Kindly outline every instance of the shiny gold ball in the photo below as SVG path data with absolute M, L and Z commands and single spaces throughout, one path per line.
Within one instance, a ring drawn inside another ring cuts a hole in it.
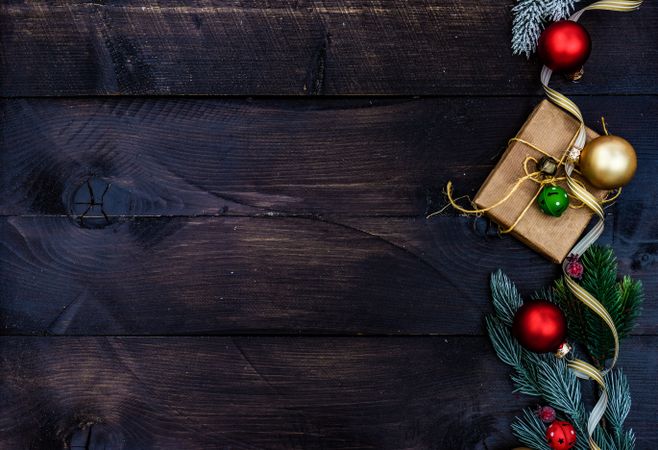
M 579 168 L 584 177 L 594 186 L 601 189 L 612 189 L 624 186 L 632 179 L 637 167 L 637 160 L 635 151 L 631 144 L 621 137 L 610 135 L 605 135 L 594 139 L 585 146 L 580 155 Z

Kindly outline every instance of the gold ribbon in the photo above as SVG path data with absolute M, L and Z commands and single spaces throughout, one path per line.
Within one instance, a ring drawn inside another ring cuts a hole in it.
M 568 360 L 568 365 L 579 378 L 590 379 L 594 380 L 601 388 L 601 395 L 590 414 L 588 421 L 588 437 L 590 449 L 601 450 L 593 438 L 593 434 L 607 408 L 608 399 L 607 390 L 603 376 L 614 367 L 617 361 L 619 350 L 619 338 L 613 319 L 603 305 L 591 294 L 574 281 L 566 272 L 568 262 L 566 258 L 562 265 L 567 286 L 574 296 L 588 307 L 604 321 L 609 328 L 614 339 L 614 355 L 608 368 L 601 370 L 584 361 L 578 359 Z M 599 219 L 597 223 L 571 250 L 571 254 L 581 256 L 602 234 L 604 227 L 604 215 L 602 206 L 593 195 L 571 177 L 574 168 L 572 160 L 565 165 L 567 176 L 567 184 L 572 193 L 597 215 Z M 550 69 L 544 66 L 541 73 L 541 82 L 549 100 L 571 114 L 579 120 L 580 126 L 570 155 L 575 156 L 583 147 L 586 141 L 586 135 L 584 121 L 581 111 L 575 103 L 563 95 L 548 86 L 552 73 Z M 621 12 L 629 12 L 638 9 L 643 0 L 603 0 L 594 3 L 574 13 L 569 19 L 576 22 L 586 10 L 605 10 Z

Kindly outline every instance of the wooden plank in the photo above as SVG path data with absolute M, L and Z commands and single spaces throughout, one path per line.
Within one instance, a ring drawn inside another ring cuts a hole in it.
M 254 333 L 293 334 L 481 334 L 482 314 L 490 309 L 488 275 L 500 267 L 510 274 L 526 296 L 550 283 L 559 269 L 509 236 L 501 240 L 486 229 L 486 222 L 457 217 L 442 217 L 430 222 L 420 218 L 358 218 L 337 222 L 322 218 L 244 217 L 157 218 L 121 221 L 102 228 L 82 228 L 69 218 L 37 217 L 4 217 L 0 222 L 0 258 L 2 301 L 2 327 L 5 334 L 108 335 L 250 334 Z M 634 267 L 632 254 L 623 246 L 622 266 L 645 282 L 648 298 L 657 296 L 656 265 Z M 637 333 L 657 333 L 658 305 L 648 299 Z M 612 226 L 601 243 L 611 243 Z
M 343 0 L 327 4 L 319 0 L 258 2 L 246 1 L 230 3 L 207 0 L 150 3 L 115 1 L 98 2 L 24 1 L 3 2 L 0 11 L 0 95 L 5 96 L 95 95 L 114 94 L 195 94 L 266 95 L 353 94 L 451 95 L 456 94 L 525 94 L 538 92 L 539 62 L 512 55 L 509 47 L 511 15 L 509 1 L 481 2 L 476 0 L 422 1 L 375 3 L 358 0 Z M 647 1 L 638 14 L 587 13 L 582 21 L 592 35 L 594 45 L 584 84 L 560 86 L 572 93 L 658 93 L 658 28 L 658 5 Z
M 655 206 L 656 198 L 656 185 L 655 177 L 653 182 L 649 182 L 643 185 L 636 201 L 621 201 L 615 205 L 614 236 L 614 245 L 620 260 L 620 269 L 627 272 L 631 271 L 639 278 L 643 280 L 647 294 L 646 305 L 651 309 L 650 305 L 655 299 L 658 286 L 658 278 L 653 274 L 658 268 L 658 218 Z M 658 316 L 654 316 L 652 310 L 649 314 L 652 321 L 657 322 Z
M 458 241 L 476 253 L 492 255 L 503 248 L 512 249 L 512 265 L 525 265 L 532 252 L 509 241 L 488 246 L 488 242 L 472 234 L 467 224 L 449 217 L 431 224 L 411 219 L 383 219 L 378 229 L 396 230 L 409 240 L 428 245 L 419 248 L 370 234 L 365 220 L 353 226 L 317 219 L 295 218 L 254 218 L 244 217 L 145 219 L 117 223 L 101 229 L 83 229 L 67 218 L 9 218 L 1 221 L 2 306 L 5 333 L 110 334 L 307 333 L 480 333 L 481 313 L 487 306 L 487 268 L 464 274 L 454 266 L 468 267 L 471 256 L 448 259 Z M 537 259 L 535 275 L 545 277 L 555 270 Z M 437 255 L 431 262 L 419 255 L 429 253 Z M 501 265 L 490 260 L 489 267 Z M 419 235 L 409 235 L 408 227 Z
M 448 180 L 454 180 L 457 194 L 473 194 L 496 163 L 509 138 L 515 134 L 540 98 L 534 97 L 498 97 L 492 98 L 358 99 L 271 99 L 245 100 L 133 98 L 4 100 L 1 105 L 3 127 L 0 131 L 0 215 L 82 214 L 84 207 L 73 203 L 88 203 L 87 180 L 95 180 L 96 197 L 103 195 L 104 183 L 112 185 L 104 197 L 104 211 L 110 215 L 150 215 L 295 214 L 331 216 L 422 215 L 446 205 L 442 190 Z M 654 146 L 658 132 L 651 119 L 658 110 L 658 96 L 627 96 L 623 97 L 581 97 L 577 99 L 591 125 L 596 128 L 601 114 L 606 116 L 611 131 L 624 136 L 635 145 L 641 162 L 636 179 L 624 193 L 622 201 L 636 203 L 651 211 L 657 207 L 658 189 L 653 168 L 657 162 Z
M 465 448 L 472 449 L 511 448 L 514 442 L 508 426 L 525 405 L 534 406 L 534 399 L 513 394 L 507 367 L 497 360 L 485 338 L 234 338 L 37 338 L 3 337 L 0 345 L 2 381 L 0 400 L 4 414 L 0 417 L 3 445 L 9 448 L 63 448 L 66 443 L 88 440 L 90 448 L 162 449 L 233 448 Z M 647 364 L 646 355 L 658 346 L 658 337 L 635 338 L 625 343 L 620 362 L 628 376 L 635 400 L 627 423 L 638 433 L 638 448 L 654 448 L 658 443 L 658 430 L 655 426 L 658 393 L 654 364 Z
M 128 448 L 168 448 L 176 443 L 179 448 L 197 448 L 202 445 L 249 447 L 310 446 L 329 441 L 334 446 L 350 445 L 399 448 L 405 443 L 425 447 L 440 443 L 475 448 L 510 442 L 506 424 L 526 401 L 512 395 L 503 368 L 480 338 L 423 339 L 290 339 L 254 338 L 96 339 L 86 338 L 46 339 L 2 338 L 3 407 L 3 443 L 18 448 L 60 443 L 82 432 L 90 432 L 93 449 L 121 441 Z M 635 397 L 644 399 L 635 403 L 629 422 L 639 432 L 640 448 L 647 448 L 657 437 L 650 418 L 656 408 L 655 381 L 643 355 L 655 347 L 655 338 L 634 338 L 626 345 L 622 363 L 631 380 Z M 478 431 L 471 435 L 454 432 L 454 428 Z

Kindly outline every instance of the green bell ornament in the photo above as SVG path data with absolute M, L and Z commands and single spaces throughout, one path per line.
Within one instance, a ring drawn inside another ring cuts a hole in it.
M 541 210 L 545 213 L 552 216 L 557 217 L 561 216 L 568 207 L 569 205 L 569 198 L 567 192 L 562 188 L 558 186 L 544 186 L 542 189 L 537 199 L 538 204 Z

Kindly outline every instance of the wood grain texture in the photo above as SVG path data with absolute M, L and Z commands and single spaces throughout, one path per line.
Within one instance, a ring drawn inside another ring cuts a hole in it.
M 100 229 L 82 228 L 68 218 L 9 217 L 0 221 L 0 267 L 2 271 L 2 325 L 4 334 L 151 335 L 256 333 L 295 334 L 482 334 L 482 314 L 489 309 L 488 275 L 499 267 L 509 272 L 526 296 L 551 282 L 557 274 L 557 266 L 550 264 L 511 237 L 500 239 L 487 233 L 485 222 L 456 217 L 442 217 L 430 223 L 421 218 L 359 218 L 337 222 L 318 218 L 242 217 L 157 218 L 121 221 Z M 624 270 L 644 281 L 649 300 L 636 333 L 656 333 L 658 311 L 655 302 L 657 265 L 642 258 L 651 252 L 640 240 L 634 247 L 628 243 L 617 246 Z M 613 242 L 610 226 L 602 243 Z
M 514 136 L 540 98 L 532 97 L 504 97 L 500 98 L 362 99 L 241 100 L 132 98 L 4 100 L 0 105 L 3 127 L 0 131 L 1 215 L 64 215 L 74 213 L 75 192 L 91 178 L 113 185 L 106 194 L 105 213 L 128 216 L 152 215 L 295 214 L 333 216 L 420 216 L 446 205 L 442 190 L 449 179 L 454 181 L 457 194 L 474 194 L 493 167 L 510 137 Z M 577 100 L 593 128 L 604 114 L 612 132 L 625 136 L 638 150 L 640 165 L 636 178 L 624 194 L 622 203 L 651 211 L 657 207 L 658 189 L 655 180 L 657 130 L 654 121 L 658 107 L 658 96 L 582 97 Z
M 405 95 L 537 93 L 539 62 L 510 54 L 510 1 L 483 2 L 471 0 L 387 2 L 298 0 L 220 2 L 198 0 L 184 3 L 165 1 L 137 2 L 107 1 L 46 2 L 4 1 L 0 9 L 0 94 L 4 96 L 27 96 L 133 94 L 298 95 L 319 94 L 401 94 Z M 658 28 L 658 8 L 654 2 L 645 2 L 640 13 L 588 12 L 581 21 L 590 31 L 594 44 L 585 82 L 578 85 L 559 84 L 569 93 L 658 93 Z
M 113 99 L 27 99 L 2 101 L 1 212 L 7 216 L 0 222 L 4 333 L 97 334 L 356 333 L 408 334 L 480 334 L 481 314 L 488 307 L 487 274 L 499 267 L 510 271 L 527 293 L 548 283 L 556 270 L 512 238 L 498 239 L 486 222 L 446 215 L 428 222 L 422 215 L 443 205 L 442 184 L 453 178 L 460 193 L 473 193 L 494 165 L 496 157 L 537 100 L 533 98 L 393 100 L 363 99 L 307 100 Z M 654 219 L 657 195 L 654 174 L 656 129 L 648 118 L 658 107 L 655 97 L 597 98 L 580 101 L 590 119 L 605 110 L 611 130 L 619 129 L 637 146 L 641 163 L 636 179 L 609 214 L 605 243 L 615 244 L 624 270 L 644 280 L 649 298 L 658 292 Z M 638 333 L 656 333 L 657 307 L 648 301 Z
M 307 218 L 254 218 L 250 217 L 143 219 L 117 223 L 102 229 L 83 229 L 67 218 L 9 218 L 2 221 L 0 259 L 2 266 L 3 315 L 4 333 L 107 334 L 310 333 L 480 333 L 482 309 L 487 307 L 486 269 L 474 271 L 469 267 L 472 256 L 459 254 L 460 243 L 483 257 L 511 247 L 510 264 L 519 267 L 533 254 L 510 240 L 490 245 L 487 240 L 472 234 L 465 221 L 447 217 L 432 224 L 411 219 L 382 219 L 373 226 L 380 232 L 402 234 L 390 240 L 369 232 L 366 218 L 352 225 Z M 555 271 L 540 263 L 534 273 L 545 279 Z M 456 264 L 471 272 L 458 275 L 454 269 Z M 501 265 L 499 260 L 491 259 L 488 269 Z M 420 255 L 434 254 L 431 260 Z
M 525 296 L 550 282 L 558 269 L 510 237 L 500 239 L 487 221 L 460 217 L 449 211 L 429 222 L 424 215 L 445 205 L 441 189 L 450 178 L 460 194 L 473 194 L 539 98 L 538 61 L 512 56 L 509 50 L 510 2 L 447 1 L 365 2 L 361 0 L 241 1 L 11 1 L 0 4 L 0 335 L 0 449 L 48 449 L 378 448 L 505 449 L 515 445 L 508 428 L 513 416 L 535 401 L 512 393 L 507 369 L 496 359 L 482 329 L 483 314 L 490 310 L 486 277 L 498 267 L 509 272 Z M 576 99 L 591 124 L 605 114 L 612 132 L 628 138 L 637 148 L 641 165 L 635 180 L 611 209 L 602 243 L 614 245 L 622 270 L 644 281 L 648 297 L 636 334 L 623 343 L 620 363 L 629 378 L 635 402 L 628 422 L 638 434 L 638 450 L 658 448 L 658 319 L 658 248 L 655 117 L 658 110 L 658 6 L 648 1 L 638 14 L 588 13 L 582 20 L 593 36 L 594 48 L 583 84 L 554 83 Z M 185 94 L 241 96 L 288 95 L 300 98 L 184 98 Z M 377 94 L 369 97 L 332 98 L 344 94 Z
M 512 394 L 507 368 L 496 359 L 485 338 L 254 338 L 1 338 L 0 365 L 4 380 L 0 388 L 2 448 L 25 449 L 60 448 L 86 440 L 88 449 L 112 448 L 125 450 L 223 448 L 406 448 L 495 449 L 510 448 L 514 442 L 508 428 L 512 418 L 525 405 L 534 405 L 531 398 Z M 646 355 L 658 345 L 656 337 L 635 337 L 626 342 L 620 363 L 625 367 L 636 400 L 627 423 L 638 435 L 638 450 L 654 448 L 658 445 L 656 418 L 658 395 L 655 360 L 647 362 Z

